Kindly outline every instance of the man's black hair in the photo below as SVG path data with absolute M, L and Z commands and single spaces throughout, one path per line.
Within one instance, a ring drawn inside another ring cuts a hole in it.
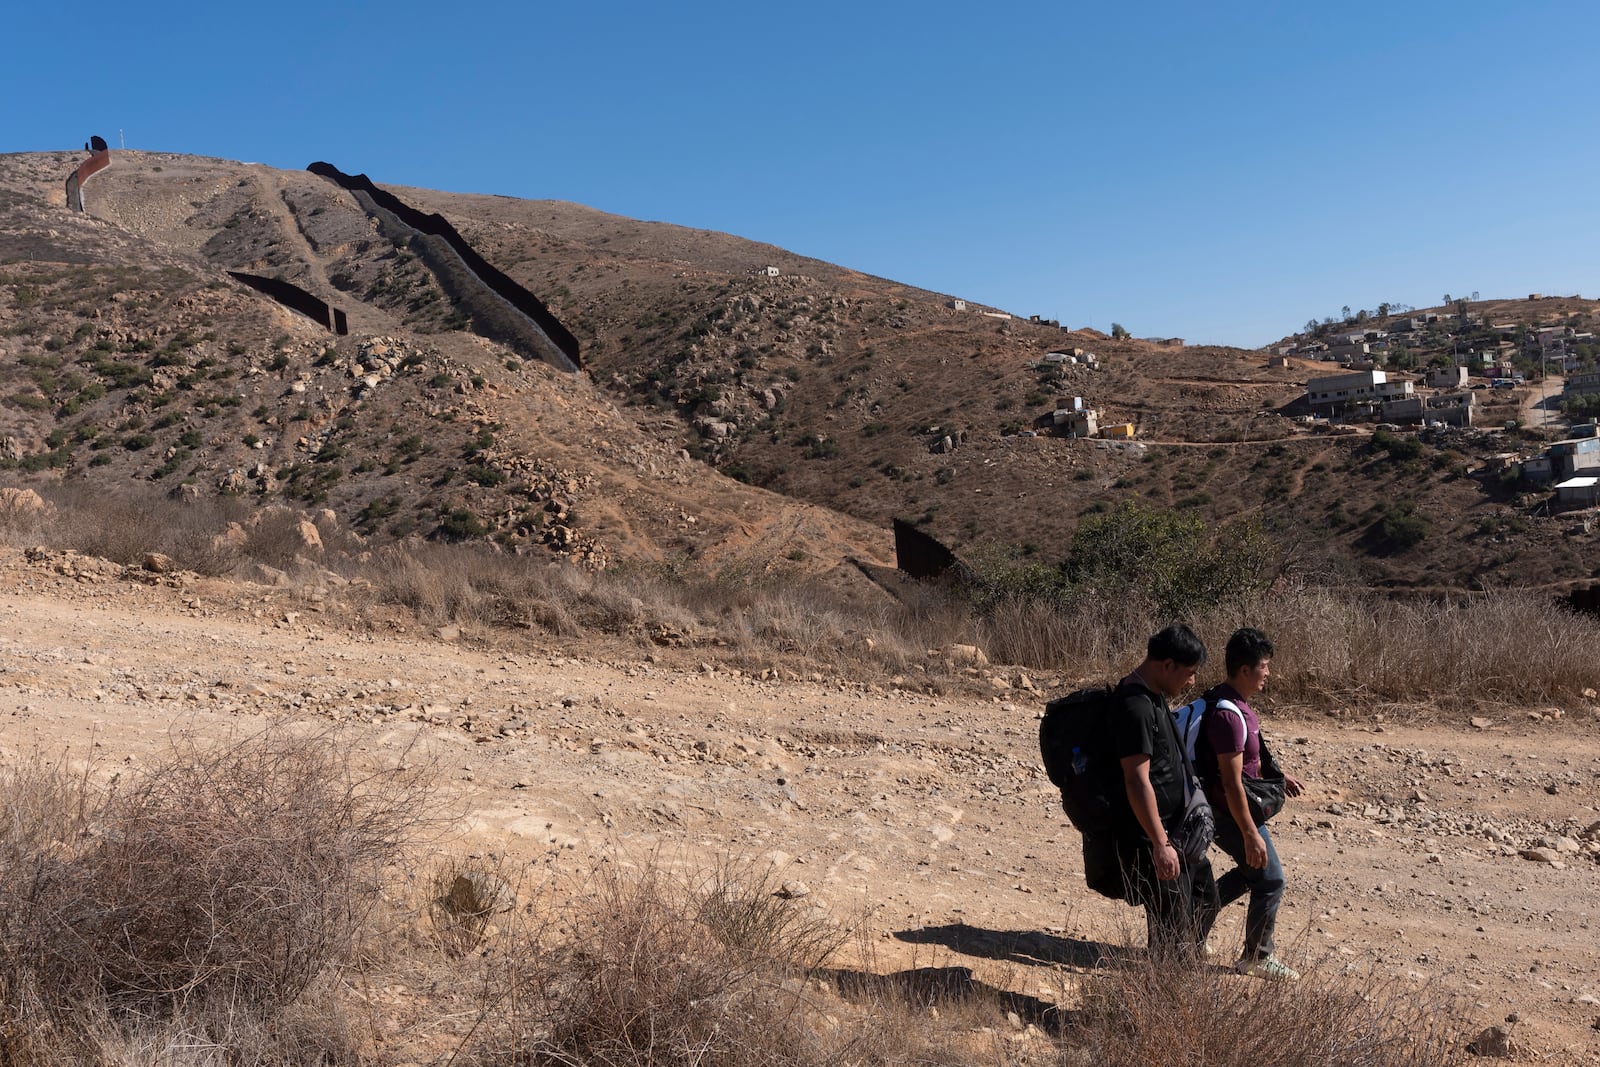
M 1149 638 L 1147 645 L 1147 656 L 1154 661 L 1170 660 L 1187 667 L 1198 667 L 1206 662 L 1207 654 L 1203 642 L 1185 623 L 1173 622 Z
M 1273 643 L 1260 629 L 1246 627 L 1236 631 L 1230 636 L 1225 649 L 1225 660 L 1226 672 L 1230 677 L 1241 668 L 1254 666 L 1271 657 L 1274 651 Z

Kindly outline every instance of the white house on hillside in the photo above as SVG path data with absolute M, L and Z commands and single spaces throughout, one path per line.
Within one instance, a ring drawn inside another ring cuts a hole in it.
M 1369 370 L 1312 379 L 1307 386 L 1307 399 L 1313 407 L 1340 404 L 1355 400 L 1383 400 L 1411 396 L 1414 391 L 1414 382 L 1408 378 L 1390 382 L 1385 371 Z

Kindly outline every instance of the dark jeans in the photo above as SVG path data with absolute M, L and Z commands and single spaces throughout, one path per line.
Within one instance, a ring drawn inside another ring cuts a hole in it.
M 1127 903 L 1144 906 L 1147 925 L 1147 946 L 1154 953 L 1175 953 L 1191 957 L 1207 937 L 1220 908 L 1218 887 L 1208 858 L 1193 865 L 1182 863 L 1176 880 L 1162 881 L 1155 876 L 1152 849 L 1143 838 L 1134 843 L 1119 843 L 1118 849 L 1125 882 Z
M 1265 824 L 1257 828 L 1266 846 L 1267 862 L 1265 868 L 1252 868 L 1246 864 L 1243 835 L 1226 807 L 1217 808 L 1216 844 L 1238 864 L 1216 881 L 1220 904 L 1226 906 L 1248 892 L 1244 954 L 1245 959 L 1261 959 L 1273 954 L 1275 922 L 1286 882 L 1271 834 Z

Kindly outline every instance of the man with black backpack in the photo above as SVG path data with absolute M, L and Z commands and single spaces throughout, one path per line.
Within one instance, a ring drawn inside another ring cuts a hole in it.
M 1205 951 L 1206 938 L 1218 910 L 1218 892 L 1209 860 L 1204 857 L 1205 841 L 1198 845 L 1198 857 L 1182 857 L 1172 838 L 1189 807 L 1191 783 L 1189 763 L 1176 733 L 1167 701 L 1191 686 L 1206 655 L 1203 643 L 1188 626 L 1175 622 L 1149 638 L 1145 660 L 1117 685 L 1104 726 L 1108 771 L 1118 779 L 1106 782 L 1118 863 L 1125 884 L 1127 902 L 1145 907 L 1150 950 L 1190 956 Z
M 1195 762 L 1216 810 L 1216 844 L 1238 864 L 1216 881 L 1223 907 L 1248 892 L 1244 951 L 1235 968 L 1239 973 L 1268 979 L 1297 980 L 1300 975 L 1274 954 L 1275 920 L 1285 885 L 1285 876 L 1266 823 L 1288 797 L 1298 796 L 1304 787 L 1298 779 L 1280 771 L 1261 734 L 1259 719 L 1247 702 L 1263 689 L 1269 676 L 1273 645 L 1261 630 L 1242 627 L 1229 638 L 1225 653 L 1227 680 L 1204 693 L 1195 740 Z

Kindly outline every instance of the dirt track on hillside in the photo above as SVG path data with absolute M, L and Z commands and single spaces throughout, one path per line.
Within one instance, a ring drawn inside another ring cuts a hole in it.
M 394 761 L 415 741 L 438 762 L 442 804 L 467 813 L 450 848 L 574 870 L 616 853 L 707 863 L 727 855 L 777 863 L 820 904 L 844 919 L 866 918 L 878 968 L 963 964 L 987 981 L 1036 996 L 1059 996 L 1061 972 L 1091 964 L 1099 944 L 1140 939 L 1136 913 L 1083 889 L 1076 840 L 1036 762 L 1035 695 L 1017 688 L 997 699 L 933 697 L 837 680 L 768 682 L 721 667 L 713 657 L 669 667 L 646 652 L 484 648 L 364 624 L 333 602 L 307 603 L 282 590 L 180 577 L 152 587 L 89 564 L 65 575 L 4 549 L 0 566 L 0 759 L 43 747 L 110 772 L 141 764 L 172 729 L 218 734 L 283 716 L 342 725 L 367 759 Z M 1335 717 L 1277 716 L 1265 700 L 1269 734 L 1309 790 L 1274 825 L 1291 882 L 1279 931 L 1284 954 L 1303 969 L 1352 967 L 1464 994 L 1475 1030 L 1518 1013 L 1514 1034 L 1529 1061 L 1590 1064 L 1600 1058 L 1600 967 L 1590 926 L 1600 918 L 1596 858 L 1600 800 L 1600 722 L 1591 708 L 1533 722 L 1525 709 L 1464 729 L 1347 723 Z M 1226 960 L 1239 949 L 1243 907 L 1227 910 L 1213 940 Z M 1556 864 L 1522 857 L 1543 845 Z

